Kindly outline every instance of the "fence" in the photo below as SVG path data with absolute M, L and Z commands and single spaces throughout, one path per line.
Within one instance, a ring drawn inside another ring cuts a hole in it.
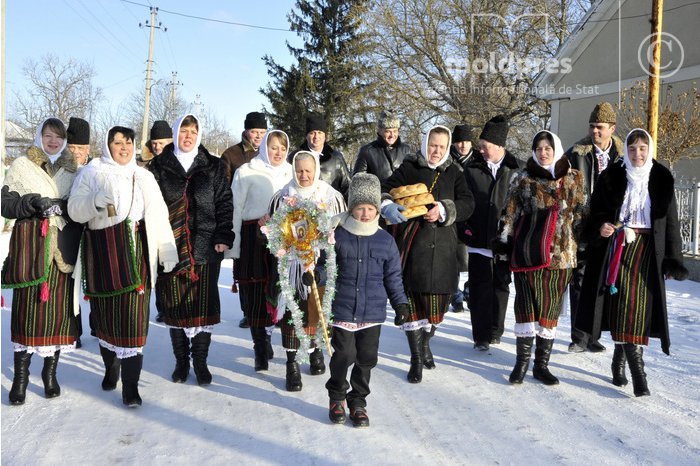
M 700 217 L 700 184 L 694 179 L 686 179 L 677 177 L 675 193 L 678 206 L 678 211 L 681 237 L 683 245 L 683 253 L 694 256 L 700 256 L 699 251 L 698 236 L 700 229 L 698 224 Z

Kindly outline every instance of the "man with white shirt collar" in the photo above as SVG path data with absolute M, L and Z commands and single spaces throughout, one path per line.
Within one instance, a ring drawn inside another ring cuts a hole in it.
M 587 199 L 590 200 L 590 196 L 601 172 L 620 158 L 623 154 L 623 143 L 621 139 L 614 135 L 616 124 L 616 114 L 612 105 L 607 102 L 602 102 L 596 105 L 589 118 L 589 126 L 588 135 L 574 144 L 565 154 L 569 158 L 572 168 L 581 171 L 584 179 Z M 568 350 L 572 352 L 582 352 L 587 349 L 592 352 L 600 352 L 605 351 L 605 347 L 597 341 L 591 341 L 586 333 L 575 328 L 573 324 L 578 310 L 582 282 L 585 269 L 585 244 L 579 243 L 579 258 L 570 283 L 569 292 L 571 316 L 571 343 Z
M 505 116 L 499 115 L 486 122 L 479 138 L 479 154 L 472 156 L 464 167 L 464 175 L 474 197 L 475 208 L 471 217 L 458 228 L 459 238 L 469 246 L 468 272 L 469 276 L 469 307 L 471 318 L 474 348 L 480 351 L 488 351 L 491 344 L 498 344 L 503 333 L 511 276 L 508 263 L 494 260 L 491 248 L 491 241 L 496 237 L 500 215 L 505 203 L 510 181 L 515 172 L 524 166 L 524 162 L 518 159 L 505 148 L 509 127 Z

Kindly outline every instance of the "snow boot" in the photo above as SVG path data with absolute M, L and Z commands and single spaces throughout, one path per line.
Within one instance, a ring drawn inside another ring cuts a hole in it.
M 364 428 L 369 427 L 370 423 L 366 410 L 366 408 L 362 407 L 356 407 L 354 408 L 350 408 L 350 418 L 354 427 L 359 428 Z
M 516 337 L 516 362 L 508 381 L 513 384 L 522 384 L 524 377 L 527 372 L 531 355 L 532 347 L 535 337 Z
M 31 361 L 32 353 L 28 353 L 27 351 L 22 351 L 20 352 L 14 352 L 14 372 L 13 383 L 9 395 L 10 404 L 15 405 L 20 405 L 24 404 L 26 396 L 26 389 L 28 385 L 28 381 L 29 373 L 28 368 Z
M 432 324 L 430 332 L 423 330 L 423 335 L 422 350 L 423 364 L 425 368 L 430 370 L 436 367 L 429 343 L 431 338 L 434 336 L 436 329 Z
M 559 380 L 549 371 L 548 366 L 554 339 L 544 339 L 537 335 L 536 340 L 535 363 L 534 361 L 533 374 L 534 378 L 541 381 L 546 385 L 554 385 L 559 384 Z
M 407 380 L 411 383 L 419 383 L 422 381 L 423 359 L 423 329 L 417 329 L 419 330 L 406 331 L 409 347 L 411 354 L 411 364 L 410 369 L 407 375 Z
M 630 369 L 635 397 L 648 396 L 651 394 L 648 388 L 646 377 L 644 370 L 643 353 L 643 348 L 641 345 L 637 345 L 630 343 L 625 343 L 623 347 Z
M 138 384 L 142 368 L 143 358 L 143 354 L 138 354 L 135 356 L 124 358 L 121 362 L 122 396 L 123 404 L 129 407 L 136 407 L 142 405 L 142 400 L 138 391 Z
M 175 328 L 170 328 L 170 335 L 171 341 L 173 348 L 173 352 L 176 359 L 176 366 L 171 376 L 173 383 L 184 383 L 188 378 L 190 366 L 190 342 L 183 329 Z
M 296 351 L 287 351 L 286 376 L 286 390 L 292 392 L 297 392 L 302 390 L 302 382 L 300 369 L 299 364 L 295 361 L 296 355 Z
M 625 374 L 626 357 L 622 344 L 614 344 L 614 350 L 613 357 L 611 366 L 612 376 L 612 382 L 615 386 L 622 387 L 627 385 L 628 381 Z
M 267 356 L 268 360 L 272 360 L 274 357 L 274 352 L 271 341 L 271 336 L 266 329 L 265 335 L 267 352 Z
M 253 341 L 253 346 L 255 358 L 255 371 L 265 371 L 269 369 L 268 347 L 267 349 L 268 342 L 266 338 L 267 336 L 267 332 L 265 328 L 256 328 L 250 327 L 250 331 Z
M 345 409 L 345 401 L 335 401 L 331 400 L 329 404 L 329 418 L 333 424 L 342 424 L 346 422 L 347 417 Z
M 100 351 L 105 367 L 105 374 L 101 385 L 103 390 L 110 391 L 115 389 L 119 380 L 121 364 L 119 358 L 116 357 L 116 353 L 100 345 Z
M 209 370 L 207 364 L 208 353 L 211 341 L 211 333 L 202 331 L 192 338 L 192 357 L 194 370 L 199 386 L 212 384 L 212 375 Z
M 324 361 L 324 357 L 322 351 L 317 346 L 309 356 L 310 360 L 310 375 L 320 375 L 325 373 L 326 367 Z
M 60 354 L 60 351 L 56 351 L 53 356 L 45 357 L 43 369 L 41 374 L 46 398 L 52 398 L 60 396 L 61 390 L 56 378 L 56 374 L 57 366 Z

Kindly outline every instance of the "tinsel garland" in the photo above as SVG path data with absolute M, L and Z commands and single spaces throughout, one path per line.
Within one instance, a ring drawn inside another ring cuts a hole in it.
M 292 317 L 289 323 L 293 325 L 300 344 L 296 357 L 297 363 L 307 362 L 312 339 L 304 332 L 303 314 L 295 298 L 297 290 L 290 280 L 290 267 L 299 264 L 304 271 L 312 270 L 321 251 L 326 252 L 326 262 L 325 266 L 327 277 L 321 311 L 325 317 L 326 323 L 330 324 L 332 318 L 331 307 L 334 295 L 337 274 L 334 233 L 331 217 L 323 208 L 323 204 L 317 204 L 313 201 L 294 197 L 285 197 L 266 225 L 261 227 L 261 232 L 268 238 L 267 247 L 278 260 L 279 285 L 285 301 L 284 306 L 289 309 Z M 315 336 L 317 348 L 323 350 L 323 329 L 320 322 Z M 308 299 L 314 299 L 309 291 Z M 283 314 L 286 309 L 279 309 Z

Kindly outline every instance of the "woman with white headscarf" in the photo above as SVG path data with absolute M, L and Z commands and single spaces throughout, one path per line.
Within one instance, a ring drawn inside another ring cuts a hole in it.
M 581 172 L 572 169 L 557 135 L 548 131 L 539 131 L 532 140 L 532 156 L 527 162 L 526 167 L 517 173 L 512 180 L 493 249 L 495 254 L 507 257 L 514 274 L 514 282 L 516 291 L 515 306 L 516 363 L 509 379 L 511 383 L 518 384 L 522 382 L 527 371 L 533 343 L 536 339 L 535 361 L 533 371 L 534 377 L 548 385 L 559 384 L 558 379 L 549 372 L 548 365 L 562 304 L 562 299 L 577 263 L 578 244 L 586 202 L 586 197 Z
M 653 160 L 654 143 L 649 134 L 641 129 L 634 129 L 626 137 L 623 162 L 612 165 L 601 174 L 591 198 L 588 227 L 589 245 L 579 314 L 575 326 L 598 338 L 602 330 L 609 330 L 615 345 L 612 364 L 612 382 L 617 386 L 626 386 L 625 362 L 630 368 L 635 396 L 650 395 L 644 370 L 643 347 L 649 344 L 649 337 L 660 338 L 662 350 L 669 355 L 670 342 L 666 303 L 665 279 L 684 280 L 689 275 L 683 261 L 673 176 L 667 168 Z
M 75 158 L 66 148 L 66 128 L 61 120 L 49 117 L 38 127 L 33 145 L 27 150 L 27 154 L 14 160 L 5 177 L 2 189 L 2 217 L 16 219 L 2 276 L 2 287 L 13 289 L 11 324 L 11 337 L 14 348 L 14 379 L 9 395 L 10 404 L 21 405 L 25 400 L 29 373 L 28 369 L 32 355 L 36 353 L 45 359 L 42 375 L 46 398 L 60 396 L 60 388 L 56 379 L 56 369 L 60 353 L 75 349 L 77 301 L 72 273 L 77 256 L 81 227 L 67 216 L 66 203 L 77 169 Z
M 424 216 L 407 220 L 401 213 L 403 206 L 390 201 L 391 195 L 383 194 L 382 216 L 395 225 L 390 231 L 394 234 L 401 255 L 404 284 L 409 302 L 409 314 L 406 322 L 401 327 L 406 333 L 411 353 L 411 366 L 406 378 L 411 383 L 420 383 L 422 379 L 422 369 L 435 369 L 435 363 L 429 343 L 448 309 L 453 294 L 458 285 L 457 240 L 455 223 L 467 220 L 474 208 L 474 200 L 461 170 L 450 155 L 451 133 L 447 127 L 437 125 L 426 133 L 420 150 L 415 157 L 404 160 L 402 164 L 382 185 L 382 192 L 387 193 L 393 188 L 420 183 L 425 184 L 435 201 Z
M 270 337 L 277 319 L 275 309 L 267 303 L 265 289 L 272 275 L 272 257 L 267 248 L 267 241 L 260 228 L 269 217 L 268 213 L 270 201 L 274 194 L 288 183 L 292 178 L 292 167 L 286 160 L 289 146 L 288 137 L 283 131 L 273 130 L 265 134 L 260 147 L 259 155 L 236 170 L 232 183 L 233 203 L 233 226 L 235 237 L 231 254 L 235 261 L 234 272 L 234 279 L 240 294 L 241 307 L 250 326 L 250 330 L 254 345 L 255 361 L 255 371 L 268 370 L 268 361 L 273 355 Z
M 149 164 L 149 169 L 154 175 L 168 207 L 170 223 L 175 236 L 180 261 L 171 273 L 162 275 L 156 283 L 156 304 L 165 324 L 169 327 L 176 364 L 172 377 L 174 383 L 184 383 L 189 375 L 191 353 L 196 378 L 199 385 L 209 385 L 213 378 L 206 364 L 214 325 L 220 322 L 220 301 L 218 283 L 223 253 L 233 245 L 232 216 L 233 204 L 230 184 L 227 179 L 225 169 L 220 159 L 210 154 L 201 143 L 203 130 L 198 119 L 188 113 L 176 121 L 173 130 L 174 140 Z
M 102 384 L 103 390 L 114 390 L 121 374 L 123 403 L 128 406 L 140 406 L 142 401 L 138 392 L 138 383 L 143 362 L 143 351 L 148 333 L 150 292 L 156 280 L 158 265 L 167 272 L 177 264 L 177 255 L 173 233 L 169 225 L 167 208 L 152 174 L 137 165 L 135 157 L 134 130 L 116 125 L 107 132 L 100 159 L 93 159 L 76 177 L 68 204 L 69 213 L 76 221 L 87 224 L 81 248 L 82 260 L 76 270 L 76 278 L 83 277 L 102 357 L 105 365 L 105 374 Z
M 317 155 L 307 151 L 298 151 L 292 159 L 293 179 L 275 194 L 270 202 L 270 212 L 271 216 L 287 198 L 311 200 L 331 217 L 346 210 L 346 204 L 342 195 L 330 185 L 320 179 L 320 163 Z M 312 282 L 302 276 L 302 264 L 292 260 L 288 273 L 291 286 L 296 287 L 296 293 L 303 316 L 305 334 L 311 337 L 317 334 L 318 314 L 323 311 L 317 308 L 309 293 Z M 302 387 L 300 369 L 296 359 L 297 351 L 300 347 L 300 342 L 297 337 L 294 325 L 290 323 L 292 316 L 288 309 L 283 316 L 281 329 L 283 346 L 287 353 L 286 387 L 287 391 L 300 391 Z M 313 349 L 309 356 L 311 376 L 325 374 L 325 365 L 322 352 L 315 341 L 312 345 Z M 320 255 L 317 259 L 315 275 L 318 282 L 319 292 L 323 294 L 325 279 L 322 265 L 325 255 Z M 279 296 L 279 289 L 268 291 L 268 294 Z M 277 301 L 277 308 L 285 309 L 284 302 Z M 277 263 L 273 260 L 273 270 L 277 271 Z M 277 284 L 276 279 L 270 283 Z

